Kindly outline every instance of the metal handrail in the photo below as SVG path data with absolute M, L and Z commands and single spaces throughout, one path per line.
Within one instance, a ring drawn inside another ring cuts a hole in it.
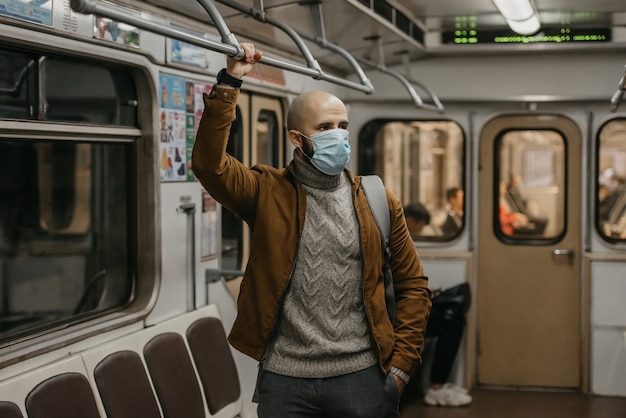
M 243 51 L 233 35 L 227 28 L 222 17 L 209 0 L 197 0 L 205 9 L 209 13 L 211 18 L 222 37 L 222 42 L 217 42 L 195 35 L 191 34 L 164 24 L 143 19 L 129 12 L 131 9 L 97 0 L 71 0 L 71 7 L 73 11 L 84 14 L 94 14 L 121 22 L 161 35 L 214 51 L 223 53 L 236 58 L 243 57 Z M 367 93 L 371 93 L 371 87 L 324 73 L 318 65 L 312 68 L 280 60 L 264 55 L 260 61 L 264 64 L 292 72 L 301 74 Z M 308 62 L 313 57 L 309 54 L 303 54 Z
M 294 42 L 303 56 L 309 68 L 319 71 L 319 77 L 321 78 L 323 72 L 319 64 L 310 51 L 297 32 L 290 27 L 274 20 L 268 17 L 264 14 L 255 13 L 255 10 L 242 5 L 234 1 L 228 0 L 215 0 L 242 13 L 252 17 L 259 21 L 269 24 L 278 28 L 289 36 Z M 201 3 L 208 1 L 209 0 L 196 0 Z
M 410 79 L 398 72 L 387 68 L 383 65 L 378 64 L 363 58 L 357 58 L 358 61 L 383 73 L 391 76 L 397 79 L 406 89 L 417 107 L 442 113 L 445 111 L 444 106 L 434 92 L 420 83 Z M 434 105 L 426 103 L 424 101 L 413 86 L 415 84 L 428 93 Z
M 196 308 L 195 262 L 195 222 L 196 204 L 192 202 L 182 203 L 177 210 L 180 213 L 184 213 L 187 217 L 187 296 L 187 311 L 190 312 Z
M 315 43 L 322 48 L 330 50 L 341 56 L 351 65 L 359 79 L 361 84 L 369 88 L 370 92 L 366 91 L 368 95 L 374 93 L 374 88 L 371 82 L 356 59 L 349 52 L 337 45 L 329 42 L 325 39 L 318 37 L 313 37 L 299 32 L 301 37 Z
M 233 280 L 244 275 L 244 272 L 239 270 L 225 269 L 211 269 L 207 268 L 205 271 L 205 283 L 210 284 L 219 282 L 223 277 L 225 281 Z
M 314 38 L 309 37 L 294 29 L 270 18 L 264 13 L 259 13 L 253 9 L 240 4 L 232 0 L 215 0 L 242 13 L 254 18 L 259 21 L 276 27 L 284 32 L 292 39 L 299 49 L 306 61 L 308 68 L 319 71 L 319 75 L 315 78 L 352 88 L 368 94 L 372 94 L 374 89 L 371 83 L 354 58 L 345 50 L 335 45 L 329 44 L 325 41 L 319 42 Z M 302 39 L 306 39 L 316 43 L 321 46 L 341 55 L 348 61 L 355 70 L 359 77 L 360 83 L 355 83 L 324 72 Z M 200 2 L 208 0 L 196 0 Z M 263 57 L 260 62 L 264 61 Z
M 618 84 L 618 89 L 615 91 L 610 100 L 611 106 L 611 111 L 616 112 L 619 107 L 622 100 L 626 91 L 626 65 L 623 72 L 625 72 Z
M 362 85 L 369 87 L 370 91 L 365 93 L 373 94 L 374 88 L 371 82 L 355 58 L 346 50 L 335 44 L 331 43 L 326 39 L 321 2 L 309 5 L 313 16 L 314 22 L 317 29 L 317 36 L 311 36 L 298 31 L 297 32 L 300 37 L 316 44 L 320 47 L 331 51 L 343 57 L 350 65 L 354 70 Z

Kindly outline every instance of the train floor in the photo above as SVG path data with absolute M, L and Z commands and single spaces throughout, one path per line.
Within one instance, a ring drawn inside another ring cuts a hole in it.
M 526 391 L 517 391 L 478 389 L 469 391 L 474 400 L 470 405 L 462 407 L 435 407 L 424 404 L 421 396 L 403 396 L 400 418 L 626 418 L 626 398 L 620 397 L 606 397 L 590 396 L 577 393 L 565 393 Z

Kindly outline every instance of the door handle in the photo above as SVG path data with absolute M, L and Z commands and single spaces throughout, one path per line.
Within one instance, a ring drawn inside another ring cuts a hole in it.
M 553 252 L 553 256 L 558 257 L 567 257 L 569 262 L 567 263 L 572 264 L 574 256 L 574 251 L 569 249 L 554 249 Z

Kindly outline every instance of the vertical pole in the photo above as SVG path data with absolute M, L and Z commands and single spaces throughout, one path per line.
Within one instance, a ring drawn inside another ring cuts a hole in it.
M 187 216 L 187 237 L 188 241 L 187 250 L 188 257 L 187 262 L 187 311 L 190 312 L 196 309 L 196 294 L 195 271 L 195 213 L 196 207 L 195 203 L 182 203 L 179 208 L 179 212 L 184 212 Z

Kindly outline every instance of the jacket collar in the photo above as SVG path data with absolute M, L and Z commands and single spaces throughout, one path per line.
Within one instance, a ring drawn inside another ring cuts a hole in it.
M 299 179 L 297 175 L 297 171 L 295 159 L 298 158 L 303 161 L 302 157 L 297 156 L 297 154 L 294 150 L 294 157 L 287 167 L 285 169 L 285 175 L 288 180 L 295 186 L 297 186 L 297 183 L 302 183 Z M 343 172 L 347 174 L 350 183 L 353 187 L 353 189 L 360 184 L 360 176 L 355 176 L 350 170 L 346 168 Z

